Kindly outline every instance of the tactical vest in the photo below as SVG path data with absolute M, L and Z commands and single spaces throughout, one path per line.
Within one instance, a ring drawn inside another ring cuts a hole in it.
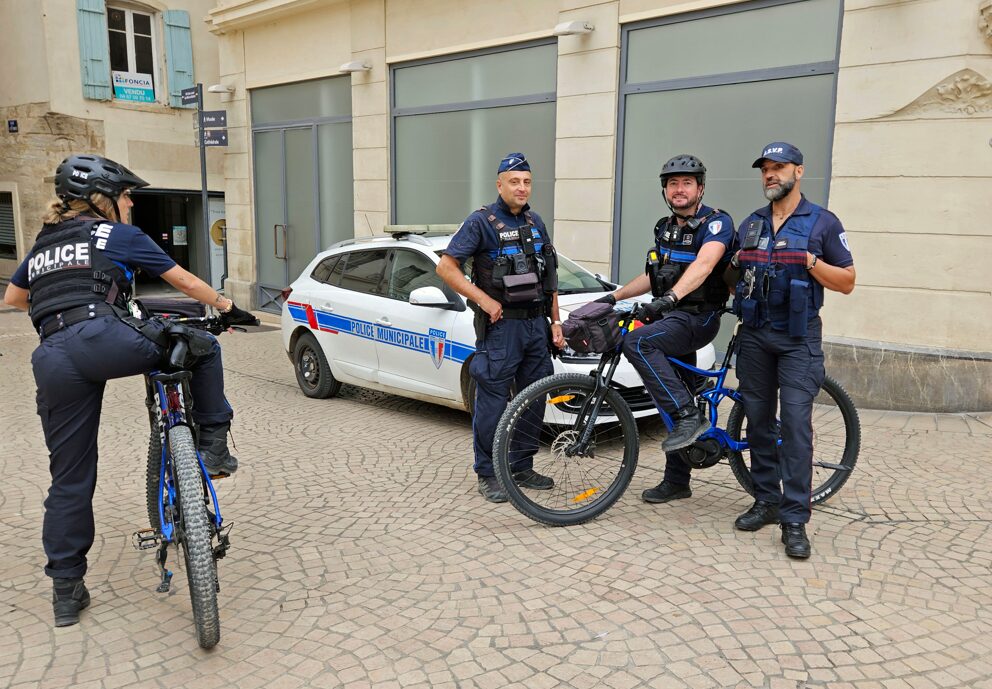
M 680 226 L 674 216 L 660 219 L 655 227 L 655 249 L 649 250 L 645 270 L 651 280 L 652 295 L 656 298 L 661 297 L 677 283 L 687 268 L 697 257 L 695 234 L 706 231 L 706 226 L 711 219 L 723 211 L 714 208 L 702 218 L 693 219 L 693 228 L 687 223 Z M 723 260 L 711 272 L 699 287 L 678 301 L 678 309 L 701 312 L 720 309 L 725 305 L 729 295 L 722 277 Z
M 106 257 L 92 242 L 91 232 L 101 221 L 95 222 L 89 219 L 73 219 L 62 223 L 44 226 L 29 254 L 28 269 L 30 316 L 36 328 L 49 316 L 76 307 L 96 302 L 102 302 L 125 309 L 131 290 L 131 273 L 123 266 Z
M 529 210 L 524 213 L 527 224 L 512 229 L 496 218 L 495 204 L 479 209 L 486 219 L 489 228 L 494 232 L 498 248 L 476 256 L 473 262 L 472 281 L 489 296 L 505 306 L 526 306 L 538 304 L 557 290 L 557 258 L 552 245 L 548 242 L 536 224 Z
M 816 316 L 823 302 L 823 287 L 815 280 L 811 280 L 806 268 L 808 242 L 820 212 L 820 207 L 815 206 L 809 215 L 793 216 L 774 235 L 765 220 L 759 217 L 762 227 L 758 247 L 750 250 L 741 250 L 739 257 L 741 276 L 735 291 L 734 311 L 747 326 L 759 328 L 769 323 L 775 330 L 787 330 L 791 337 L 804 337 L 807 332 L 808 321 Z

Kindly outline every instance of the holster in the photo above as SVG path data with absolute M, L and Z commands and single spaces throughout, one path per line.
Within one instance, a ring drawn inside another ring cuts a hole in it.
M 478 306 L 475 302 L 468 300 L 468 304 L 473 313 L 473 327 L 477 341 L 483 341 L 485 338 L 489 320 L 488 314 Z

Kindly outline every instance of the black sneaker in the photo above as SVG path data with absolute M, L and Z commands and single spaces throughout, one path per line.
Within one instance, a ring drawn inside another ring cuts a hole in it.
M 760 500 L 755 502 L 749 510 L 737 518 L 734 524 L 736 529 L 744 531 L 756 531 L 768 524 L 774 523 L 779 521 L 779 510 L 777 505 Z
M 689 498 L 692 494 L 691 490 L 688 485 L 683 486 L 674 484 L 664 480 L 655 487 L 643 491 L 641 496 L 643 501 L 656 504 L 669 502 L 673 500 Z
M 478 491 L 487 501 L 495 503 L 506 503 L 508 499 L 498 482 L 496 476 L 478 476 Z
M 554 486 L 554 480 L 547 476 L 541 475 L 532 469 L 528 469 L 523 471 L 512 473 L 514 481 L 518 486 L 535 490 L 551 490 Z
M 805 525 L 801 523 L 781 523 L 782 535 L 782 541 L 785 546 L 785 552 L 790 557 L 798 559 L 805 559 L 810 557 L 811 553 L 811 545 L 805 531 Z
M 710 423 L 696 406 L 690 404 L 677 411 L 673 416 L 675 426 L 662 443 L 662 449 L 666 452 L 671 452 L 692 445 L 699 436 L 710 428 Z
M 90 604 L 90 596 L 82 578 L 73 579 L 55 578 L 53 582 L 53 601 L 54 621 L 55 627 L 64 627 L 74 625 L 79 622 L 79 612 Z

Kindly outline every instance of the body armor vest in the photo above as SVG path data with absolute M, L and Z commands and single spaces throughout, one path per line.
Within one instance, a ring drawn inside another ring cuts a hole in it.
M 651 279 L 652 295 L 656 298 L 661 297 L 677 283 L 688 266 L 696 260 L 697 252 L 694 233 L 706 231 L 706 224 L 716 215 L 723 212 L 718 209 L 713 209 L 697 222 L 687 223 L 680 226 L 674 216 L 660 219 L 655 227 L 655 248 L 649 251 L 645 270 Z M 725 304 L 729 295 L 722 276 L 724 262 L 720 261 L 697 289 L 679 300 L 677 308 L 704 311 L 721 309 Z
M 823 286 L 811 279 L 806 269 L 808 241 L 820 213 L 820 207 L 814 206 L 809 215 L 791 217 L 774 236 L 767 223 L 761 218 L 762 228 L 758 245 L 755 249 L 741 250 L 739 257 L 741 276 L 735 291 L 734 311 L 746 325 L 759 328 L 769 323 L 777 330 L 787 330 L 792 337 L 806 336 L 808 321 L 818 315 L 818 311 L 823 302 Z
M 55 225 L 45 225 L 29 254 L 28 269 L 30 316 L 36 328 L 48 317 L 71 308 L 98 302 L 102 302 L 125 309 L 130 295 L 130 271 L 108 258 L 92 244 L 91 230 L 100 223 L 87 219 L 74 219 Z
M 530 211 L 524 211 L 526 225 L 510 228 L 496 218 L 494 204 L 480 209 L 496 236 L 498 249 L 475 256 L 472 272 L 473 282 L 489 296 L 504 305 L 525 306 L 539 303 L 557 290 L 557 258 L 553 248 L 536 225 Z

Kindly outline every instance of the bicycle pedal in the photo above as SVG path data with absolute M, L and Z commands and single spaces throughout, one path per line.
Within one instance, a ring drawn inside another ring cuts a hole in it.
M 151 549 L 158 546 L 161 539 L 161 534 L 156 530 L 151 528 L 147 528 L 133 532 L 132 537 L 132 546 L 137 550 Z

